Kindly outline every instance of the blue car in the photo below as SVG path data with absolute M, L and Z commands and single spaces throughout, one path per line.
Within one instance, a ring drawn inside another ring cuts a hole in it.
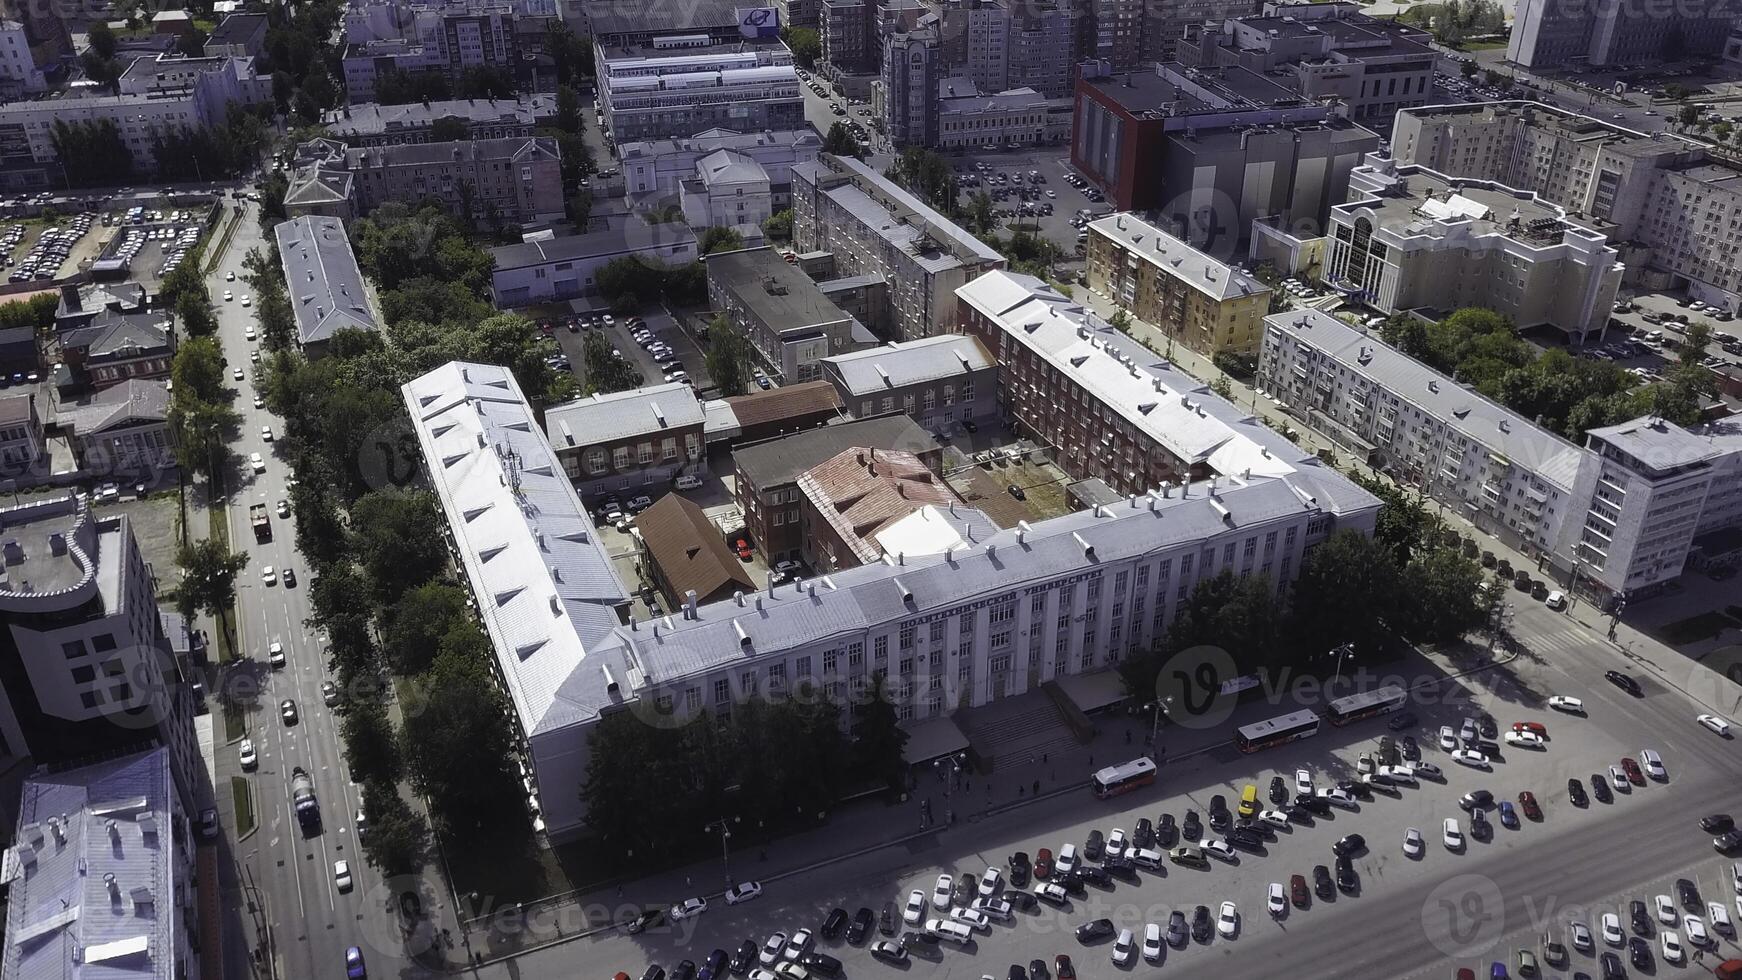
M 363 956 L 360 947 L 352 946 L 347 948 L 345 955 L 346 971 L 346 977 L 350 980 L 366 980 L 367 974 Z
M 1509 829 L 1517 829 L 1519 825 L 1519 819 L 1514 804 L 1509 801 L 1501 801 L 1498 806 L 1498 810 L 1501 823 Z

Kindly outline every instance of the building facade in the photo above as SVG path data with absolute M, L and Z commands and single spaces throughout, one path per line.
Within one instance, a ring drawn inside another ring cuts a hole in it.
M 591 498 L 612 494 L 635 495 L 647 488 L 668 487 L 673 479 L 701 467 L 704 449 L 703 412 L 693 390 L 686 383 L 674 382 L 606 394 L 597 394 L 549 408 L 544 415 L 547 437 L 564 472 L 582 497 Z
M 699 258 L 696 235 L 685 227 L 666 224 L 650 225 L 633 216 L 622 228 L 587 234 L 539 239 L 493 248 L 492 296 L 495 306 L 505 309 L 590 296 L 597 294 L 596 274 L 614 259 L 634 257 L 678 267 Z
M 169 425 L 169 395 L 166 381 L 132 379 L 104 389 L 76 405 L 61 405 L 58 424 L 69 433 L 72 448 L 81 470 L 95 476 L 152 482 L 177 466 L 173 433 Z
M 1506 59 L 1533 71 L 1572 70 L 1588 67 L 1651 64 L 1690 58 L 1717 57 L 1725 50 L 1725 40 L 1736 19 L 1736 11 L 1721 3 L 1695 2 L 1679 5 L 1672 16 L 1651 6 L 1628 4 L 1566 4 L 1543 0 L 1519 0 L 1507 48 Z
M 797 130 L 805 124 L 800 85 L 789 49 L 776 38 L 744 38 L 715 44 L 702 35 L 659 37 L 643 44 L 620 47 L 596 46 L 599 98 L 606 126 L 617 143 L 689 136 L 719 127 L 740 132 Z
M 1387 314 L 1422 308 L 1445 310 L 1478 305 L 1504 314 L 1522 329 L 1545 324 L 1564 332 L 1569 342 L 1580 343 L 1603 337 L 1622 278 L 1623 266 L 1605 234 L 1570 218 L 1564 210 L 1531 194 L 1486 181 L 1453 180 L 1421 167 L 1398 167 L 1391 161 L 1376 157 L 1351 173 L 1350 201 L 1332 208 L 1324 280 Z
M 560 154 L 554 138 L 510 138 L 486 140 L 404 144 L 348 149 L 344 167 L 350 173 L 356 213 L 361 216 L 388 202 L 413 203 L 433 197 L 455 214 L 469 214 L 478 220 L 525 224 L 556 220 L 564 215 Z
M 1088 224 L 1087 272 L 1089 288 L 1112 299 L 1136 318 L 1160 327 L 1172 340 L 1208 357 L 1224 352 L 1240 354 L 1256 353 L 1262 337 L 1262 317 L 1269 312 L 1272 290 L 1262 282 L 1218 260 L 1130 214 L 1116 214 Z
M 555 96 L 531 95 L 513 99 L 463 99 L 388 105 L 371 102 L 347 105 L 324 113 L 322 122 L 330 137 L 355 148 L 430 142 L 437 123 L 463 124 L 469 140 L 483 140 L 533 137 L 537 128 L 555 123 Z
M 694 177 L 680 184 L 680 202 L 686 222 L 693 228 L 748 226 L 759 226 L 773 214 L 776 206 L 769 174 L 750 157 L 727 150 L 719 150 L 698 161 Z
M 676 193 L 682 181 L 694 177 L 701 160 L 723 150 L 748 158 L 762 168 L 768 178 L 776 210 L 783 208 L 790 202 L 791 168 L 797 164 L 814 161 L 821 150 L 821 139 L 814 130 L 807 127 L 799 130 L 743 132 L 721 129 L 707 130 L 690 137 L 623 143 L 618 148 L 625 190 L 632 199 L 642 195 Z
M 936 105 L 937 121 L 933 145 L 942 150 L 959 151 L 988 147 L 1033 146 L 1065 142 L 1070 132 L 1070 104 L 1068 100 L 1047 99 L 1032 88 L 1025 87 L 983 94 L 967 79 L 948 79 L 941 83 Z
M 852 158 L 822 154 L 815 163 L 793 167 L 793 248 L 800 253 L 831 252 L 837 277 L 873 276 L 886 282 L 893 329 L 884 339 L 908 340 L 952 330 L 955 321 L 954 290 L 984 272 L 1006 266 L 1004 257 L 873 169 Z
M 946 75 L 944 58 L 937 26 L 929 24 L 913 30 L 886 33 L 882 39 L 881 86 L 883 131 L 895 146 L 934 146 L 937 134 L 937 107 L 940 83 Z
M 957 334 L 942 334 L 831 357 L 823 362 L 823 377 L 834 386 L 847 413 L 859 418 L 873 418 L 900 410 L 929 432 L 954 432 L 964 423 L 977 423 L 997 418 L 998 364 L 978 338 Z
M 707 267 L 710 304 L 746 337 L 758 363 L 778 383 L 802 383 L 821 379 L 824 358 L 860 349 L 874 340 L 859 322 L 829 300 L 808 277 L 773 249 L 767 247 L 713 253 L 702 259 Z
M 46 448 L 42 418 L 36 407 L 34 392 L 14 392 L 0 397 L 0 480 L 17 480 L 21 486 L 32 482 L 39 473 L 41 464 L 46 458 Z

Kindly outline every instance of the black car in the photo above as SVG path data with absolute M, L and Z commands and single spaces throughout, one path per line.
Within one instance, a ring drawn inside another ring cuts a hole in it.
M 1336 869 L 1336 882 L 1339 889 L 1350 893 L 1357 887 L 1358 879 L 1351 862 L 1347 856 L 1337 858 Z
M 1499 737 L 1497 724 L 1495 720 L 1490 714 L 1482 713 L 1478 718 L 1480 732 L 1483 737 L 1489 739 L 1495 739 Z
M 940 941 L 937 936 L 923 930 L 921 931 L 904 931 L 899 940 L 900 944 L 911 950 L 917 946 L 936 947 Z
M 1237 832 L 1241 831 L 1254 834 L 1267 841 L 1272 841 L 1276 839 L 1276 830 L 1269 822 L 1253 819 L 1240 821 L 1235 828 Z
M 1591 778 L 1592 792 L 1596 799 L 1607 804 L 1613 801 L 1612 791 L 1605 777 L 1599 774 L 1593 774 Z
M 1110 875 L 1134 881 L 1137 877 L 1137 867 L 1132 859 L 1122 856 L 1109 856 L 1102 863 L 1101 870 Z
M 874 923 L 874 913 L 867 907 L 861 907 L 855 915 L 847 933 L 847 941 L 851 944 L 857 945 L 862 943 L 870 936 Z
M 1179 831 L 1172 815 L 1168 813 L 1162 813 L 1159 817 L 1156 832 L 1158 845 L 1162 847 L 1172 847 L 1176 843 Z
M 885 905 L 880 914 L 879 921 L 879 930 L 882 936 L 894 936 L 897 930 L 897 924 L 900 920 L 899 913 L 894 903 L 890 902 Z
M 1085 945 L 1107 939 L 1115 935 L 1117 931 L 1111 920 L 1106 918 L 1102 918 L 1083 923 L 1075 929 L 1076 938 L 1080 943 Z
M 1318 816 L 1327 816 L 1331 813 L 1332 807 L 1328 800 L 1311 794 L 1297 794 L 1295 801 L 1296 806 L 1305 809 Z
M 1250 852 L 1257 852 L 1262 850 L 1264 846 L 1264 841 L 1251 831 L 1236 828 L 1229 831 L 1226 837 L 1227 843 L 1236 848 Z
M 1612 683 L 1635 697 L 1642 697 L 1642 689 L 1638 681 L 1629 675 L 1617 670 L 1607 670 L 1604 676 Z
M 1077 975 L 1073 963 L 1068 955 L 1063 953 L 1055 955 L 1054 966 L 1054 975 L 1057 980 L 1077 980 Z M 1044 962 L 1035 959 L 1031 964 L 1041 964 L 1041 971 L 1036 980 L 1045 980 Z
M 1026 498 L 1026 494 L 1022 487 L 1015 484 L 1011 484 L 1006 487 L 1008 493 L 1014 498 L 1019 501 L 1024 501 Z
M 1715 834 L 1724 834 L 1735 828 L 1734 820 L 1727 814 L 1712 814 L 1701 819 L 1700 824 L 1702 830 Z
M 1650 946 L 1644 939 L 1636 936 L 1629 939 L 1629 955 L 1630 961 L 1634 967 L 1642 971 L 1650 969 L 1653 964 L 1653 959 Z
M 1629 913 L 1632 929 L 1639 936 L 1650 936 L 1652 931 L 1652 921 L 1649 911 L 1645 902 L 1641 900 L 1634 900 L 1629 903 Z
M 1091 831 L 1086 840 L 1082 852 L 1083 857 L 1088 860 L 1099 861 L 1105 853 L 1105 840 L 1099 829 Z
M 1001 894 L 1002 899 L 1010 903 L 1013 911 L 1030 911 L 1038 908 L 1038 899 L 1032 892 L 1019 890 L 1007 890 Z
M 1398 764 L 1401 760 L 1395 741 L 1388 735 L 1381 738 L 1378 753 L 1378 760 L 1381 765 L 1393 766 Z
M 1209 821 L 1211 828 L 1219 833 L 1224 833 L 1231 827 L 1233 817 L 1231 812 L 1224 808 L 1222 809 L 1211 809 L 1209 816 Z
M 1320 899 L 1328 900 L 1334 897 L 1335 891 L 1330 873 L 1327 867 L 1323 865 L 1316 865 L 1313 872 L 1315 885 L 1315 891 Z
M 701 968 L 711 976 L 718 977 L 724 974 L 729 959 L 728 955 L 724 949 L 716 948 L 709 953 Z
M 1612 952 L 1603 952 L 1601 959 L 1601 964 L 1603 980 L 1624 980 L 1626 975 L 1618 956 Z
M 1008 864 L 1010 875 L 1010 884 L 1015 887 L 1023 887 L 1029 882 L 1031 874 L 1031 867 L 1028 853 L 1019 851 L 1011 854 Z
M 1388 728 L 1393 731 L 1399 731 L 1416 725 L 1418 720 L 1416 716 L 1411 712 L 1406 711 L 1395 715 L 1388 723 Z
M 1060 886 L 1070 895 L 1080 897 L 1086 895 L 1086 880 L 1081 872 L 1083 868 L 1079 867 L 1074 869 L 1068 874 L 1062 874 L 1055 872 L 1051 877 L 1051 882 Z
M 1288 787 L 1284 779 L 1280 776 L 1274 776 L 1270 782 L 1269 791 L 1269 798 L 1272 803 L 1279 806 L 1286 803 L 1289 797 Z
M 1313 816 L 1312 812 L 1305 807 L 1291 804 L 1283 808 L 1283 812 L 1291 823 L 1304 825 L 1312 822 Z
M 1153 846 L 1155 835 L 1153 825 L 1148 818 L 1140 818 L 1135 825 L 1132 837 L 1133 842 L 1140 848 L 1148 848 Z
M 640 980 L 665 980 L 666 974 L 664 968 L 657 964 L 652 964 L 641 975 Z
M 1568 783 L 1568 793 L 1570 802 L 1579 807 L 1588 806 L 1588 798 L 1581 781 L 1576 778 L 1569 778 Z
M 1092 884 L 1102 888 L 1108 888 L 1112 886 L 1111 873 L 1103 866 L 1080 865 L 1071 872 L 1072 876 L 1088 884 Z
M 1685 910 L 1689 912 L 1701 915 L 1705 914 L 1705 906 L 1694 882 L 1686 878 L 1679 878 L 1676 882 L 1676 893 Z
M 740 946 L 729 963 L 729 969 L 732 974 L 740 976 L 746 975 L 751 967 L 758 962 L 759 948 L 755 941 L 746 939 Z
M 1199 905 L 1194 908 L 1192 927 L 1192 935 L 1194 940 L 1201 943 L 1208 942 L 1212 932 L 1212 925 L 1209 907 L 1203 905 Z
M 1181 829 L 1182 836 L 1187 840 L 1196 841 L 1202 834 L 1202 826 L 1199 818 L 1195 810 L 1189 809 L 1185 811 Z
M 797 958 L 799 963 L 813 973 L 817 973 L 829 977 L 839 977 L 842 973 L 842 964 L 838 959 L 828 954 L 816 951 L 809 951 L 802 954 Z
M 1218 811 L 1223 811 L 1227 809 L 1227 805 L 1225 797 L 1219 794 L 1211 796 L 1209 807 L 1209 812 L 1213 815 Z
M 1485 809 L 1493 804 L 1493 796 L 1490 791 L 1483 789 L 1478 789 L 1465 794 L 1459 801 L 1459 806 L 1467 811 L 1475 812 Z
M 670 975 L 670 980 L 694 980 L 696 972 L 696 964 L 691 960 L 683 959 L 673 969 Z
M 1713 846 L 1719 853 L 1730 854 L 1742 848 L 1742 830 L 1732 830 L 1713 839 Z
M 1336 785 L 1345 792 L 1358 799 L 1365 801 L 1372 801 L 1372 786 L 1366 782 L 1351 780 L 1339 780 Z
M 1483 810 L 1476 810 L 1471 813 L 1471 835 L 1478 839 L 1486 839 L 1492 834 L 1492 827 Z
M 839 936 L 845 929 L 849 921 L 848 913 L 842 908 L 836 907 L 828 915 L 822 925 L 820 931 L 824 938 L 833 939 Z
M 1333 853 L 1340 857 L 1358 853 L 1366 849 L 1366 844 L 1363 836 L 1359 834 L 1350 834 L 1333 843 Z
M 892 947 L 882 943 L 872 945 L 872 957 L 895 964 L 899 964 L 905 961 L 905 949 L 898 946 Z
M 1419 761 L 1421 757 L 1419 745 L 1413 736 L 1404 736 L 1401 745 L 1402 754 L 1405 760 L 1412 761 Z

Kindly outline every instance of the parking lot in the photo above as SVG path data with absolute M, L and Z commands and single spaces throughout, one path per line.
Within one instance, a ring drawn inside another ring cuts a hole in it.
M 700 392 L 711 385 L 703 353 L 692 338 L 663 310 L 649 309 L 639 316 L 621 317 L 601 311 L 593 312 L 531 316 L 543 331 L 557 343 L 563 359 L 552 365 L 572 370 L 583 383 L 587 380 L 584 347 L 588 333 L 600 332 L 610 345 L 639 372 L 644 386 L 683 379 L 672 372 L 681 370 Z M 631 333 L 641 325 L 651 334 L 650 344 L 664 343 L 669 349 L 669 359 L 662 361 L 656 358 L 656 348 L 639 342 Z
M 82 212 L 53 222 L 37 221 L 8 223 L 0 227 L 0 267 L 9 268 L 8 280 L 12 283 L 53 280 L 76 272 L 84 262 L 96 255 L 99 237 L 90 233 L 97 217 L 94 212 Z

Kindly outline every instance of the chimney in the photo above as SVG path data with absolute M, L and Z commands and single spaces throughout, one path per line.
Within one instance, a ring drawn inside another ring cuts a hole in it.
M 693 620 L 697 618 L 697 608 L 698 594 L 695 589 L 688 589 L 684 594 L 684 608 L 685 618 Z
M 69 312 L 75 313 L 82 312 L 82 304 L 79 294 L 78 284 L 74 283 L 69 283 L 62 286 L 60 290 L 63 304 Z

